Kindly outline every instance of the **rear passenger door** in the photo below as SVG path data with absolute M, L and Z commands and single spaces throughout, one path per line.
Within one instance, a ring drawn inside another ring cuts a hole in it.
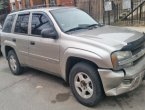
M 59 40 L 57 39 L 47 38 L 43 38 L 41 35 L 41 31 L 44 29 L 50 28 L 50 26 L 54 26 L 53 25 L 49 17 L 46 13 L 40 12 L 34 12 L 33 14 L 32 12 L 31 25 L 31 36 L 29 38 L 29 64 L 31 64 L 31 66 L 36 68 L 41 69 L 47 72 L 58 73 L 60 73 L 59 56 Z
M 27 66 L 28 62 L 28 33 L 29 21 L 30 13 L 28 12 L 24 12 L 26 13 L 21 13 L 17 15 L 17 18 L 15 22 L 15 27 L 13 31 L 12 37 L 12 41 L 16 43 L 17 51 L 17 53 L 20 63 L 25 65 L 26 64 Z

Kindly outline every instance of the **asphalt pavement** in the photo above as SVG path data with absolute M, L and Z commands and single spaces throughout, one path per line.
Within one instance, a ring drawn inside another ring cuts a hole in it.
M 132 26 L 133 27 L 124 27 L 126 28 L 134 30 L 141 32 L 144 32 L 145 34 L 145 26 L 136 27 Z
M 6 60 L 1 56 L 0 57 L 0 110 L 145 110 L 145 81 L 143 81 L 142 85 L 135 90 L 131 92 L 115 97 L 107 97 L 95 107 L 91 108 L 86 107 L 82 105 L 78 102 L 76 100 L 73 96 L 70 90 L 70 89 L 61 78 L 56 77 L 43 72 L 38 71 L 33 69 L 26 69 L 26 70 L 23 75 L 18 76 L 14 76 L 10 71 Z M 127 27 L 141 32 L 145 32 L 145 27 Z
M 22 75 L 18 76 L 14 76 L 10 71 L 6 60 L 1 56 L 0 57 L 0 110 L 145 110 L 145 80 L 143 83 L 140 87 L 133 91 L 120 96 L 114 97 L 107 97 L 95 107 L 91 108 L 86 107 L 77 102 L 75 98 L 73 96 L 69 88 L 62 79 L 33 69 L 27 69 Z

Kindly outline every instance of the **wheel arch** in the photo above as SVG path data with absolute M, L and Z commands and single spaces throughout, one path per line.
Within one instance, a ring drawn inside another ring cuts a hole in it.
M 66 67 L 65 71 L 66 75 L 66 82 L 69 83 L 69 78 L 70 72 L 74 65 L 81 62 L 84 62 L 89 64 L 95 68 L 98 69 L 98 65 L 91 61 L 83 58 L 77 57 L 72 57 L 72 56 L 68 58 L 66 63 Z
M 7 58 L 8 52 L 8 51 L 13 50 L 15 51 L 15 54 L 17 49 L 16 43 L 15 43 L 11 41 L 6 40 L 2 43 L 1 48 L 2 52 L 4 57 Z
M 15 52 L 16 52 L 14 48 L 11 46 L 5 46 L 5 55 L 6 59 L 8 56 L 8 52 L 12 50 Z
M 85 62 L 90 64 L 94 66 L 96 69 L 102 66 L 103 65 L 102 58 L 102 57 L 90 51 L 82 50 L 80 49 L 70 48 L 66 50 L 63 56 L 60 61 L 61 73 L 63 79 L 67 82 L 68 82 L 68 78 L 71 68 L 77 63 L 81 62 Z

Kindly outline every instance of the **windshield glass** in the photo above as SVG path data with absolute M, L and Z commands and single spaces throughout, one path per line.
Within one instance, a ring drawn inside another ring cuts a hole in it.
M 61 28 L 63 32 L 67 32 L 74 29 L 84 29 L 84 26 L 88 27 L 92 25 L 98 24 L 95 20 L 86 13 L 85 12 L 80 10 L 76 8 L 65 8 L 67 9 L 63 8 L 65 9 L 59 9 L 50 11 L 51 13 L 54 17 L 60 27 Z

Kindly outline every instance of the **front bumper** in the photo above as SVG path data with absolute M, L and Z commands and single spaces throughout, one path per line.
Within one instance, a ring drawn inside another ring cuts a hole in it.
M 99 69 L 98 71 L 100 75 L 104 89 L 105 92 L 107 96 L 115 96 L 131 91 L 135 89 L 142 83 L 145 73 L 145 57 L 143 58 L 135 65 L 131 67 L 127 68 L 124 69 L 125 72 L 121 71 L 117 71 L 117 72 L 111 70 L 103 69 Z

